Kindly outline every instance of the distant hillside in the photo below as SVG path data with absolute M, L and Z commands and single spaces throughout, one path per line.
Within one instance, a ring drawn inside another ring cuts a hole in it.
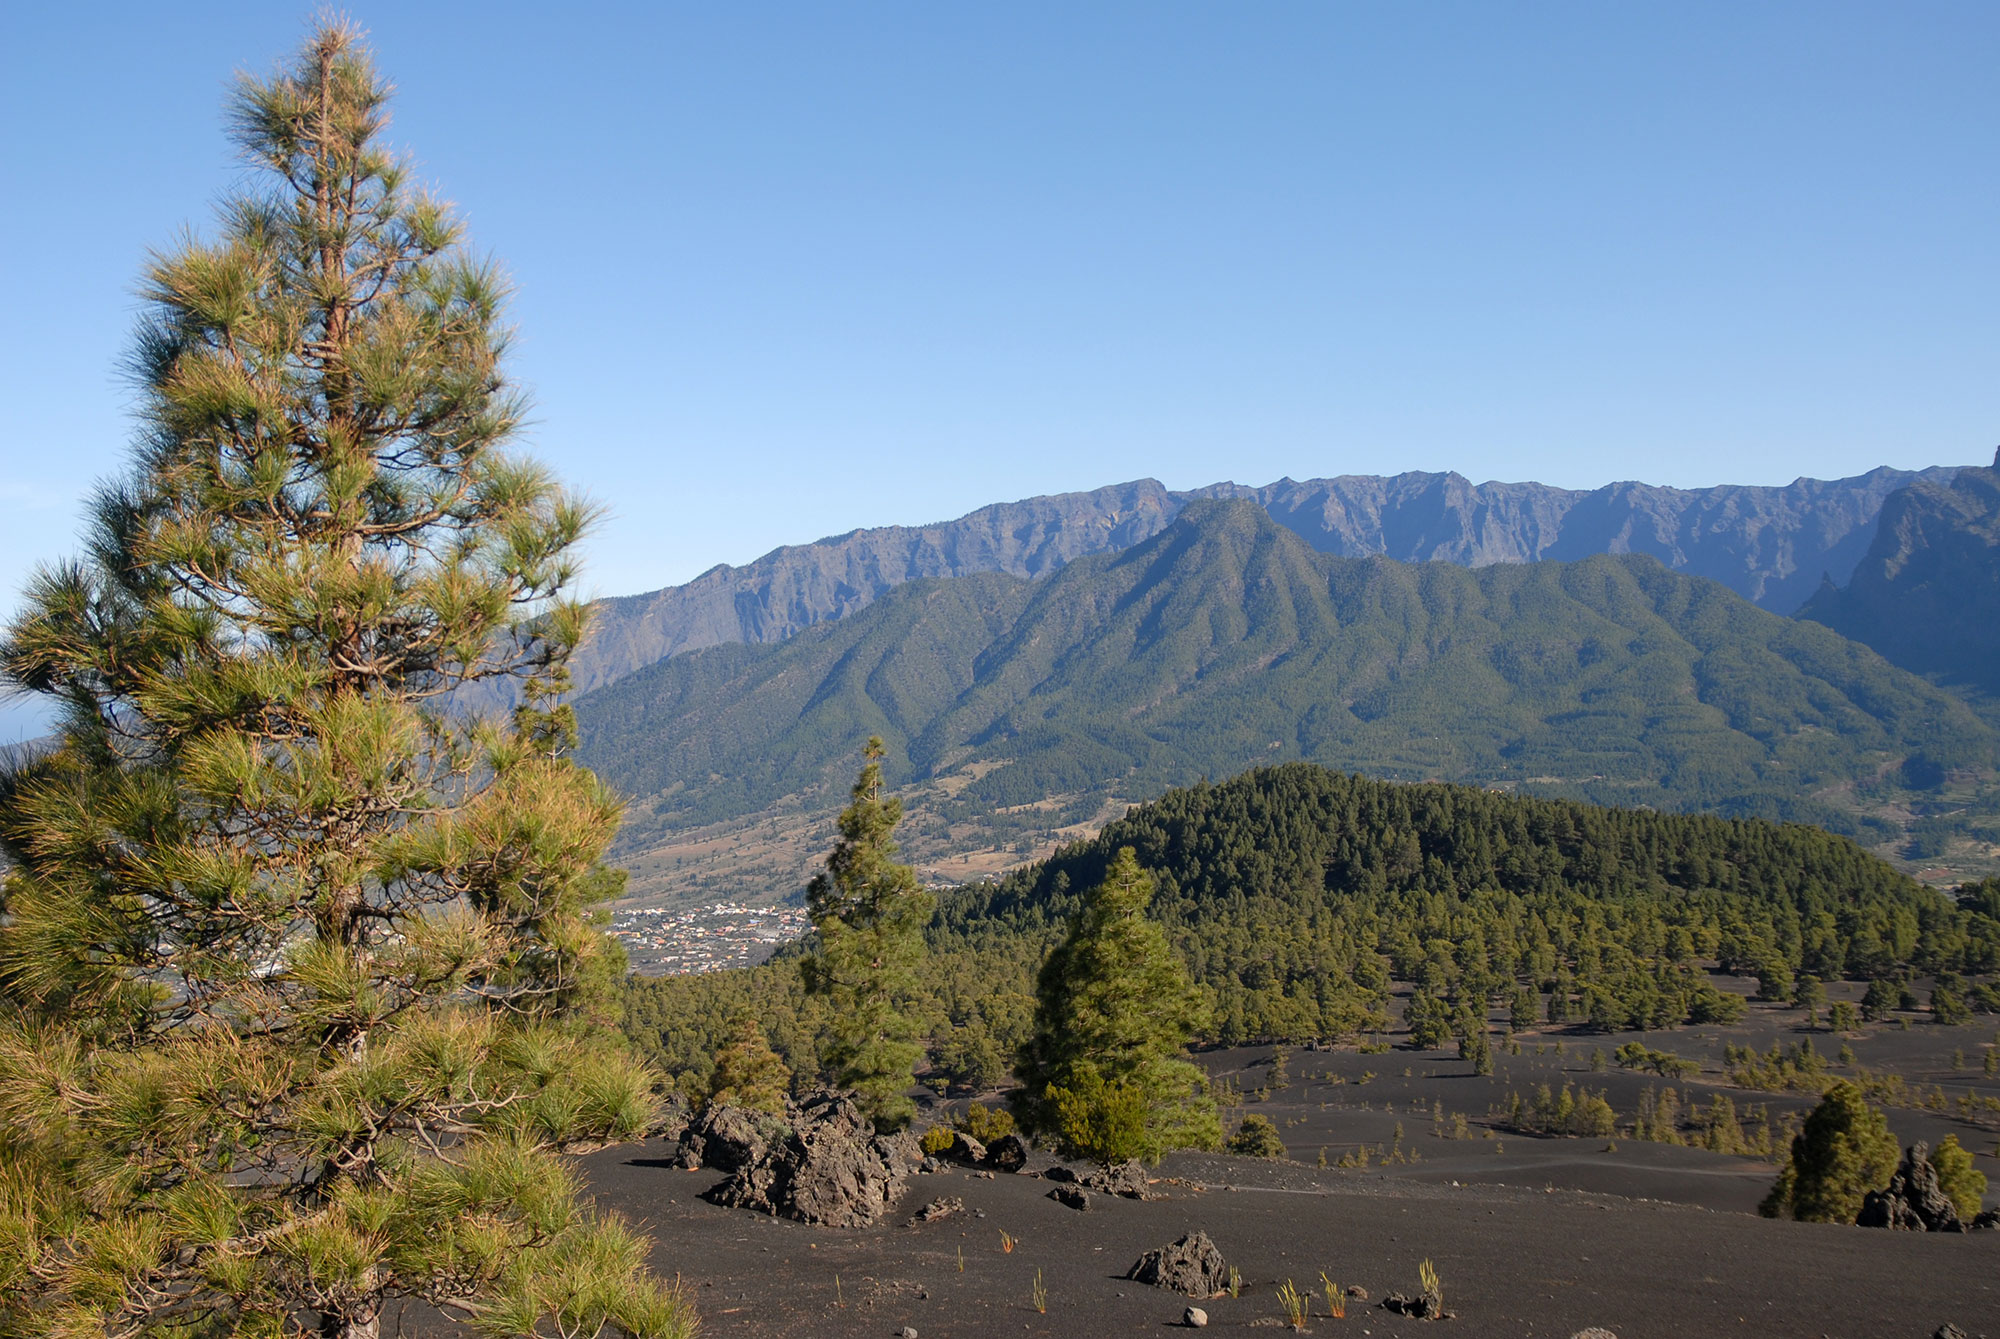
M 1965 468 L 1948 481 L 1920 480 L 1891 495 L 1884 504 L 1873 542 L 1844 588 L 1829 583 L 1800 611 L 1800 617 L 1815 620 L 1872 647 L 1896 665 L 1989 698 L 2000 697 L 2000 472 L 1989 468 Z
M 743 567 L 719 566 L 684 585 L 600 602 L 590 639 L 572 665 L 579 690 L 601 687 L 655 661 L 709 645 L 776 642 L 817 623 L 847 616 L 908 580 L 989 572 L 1038 577 L 1086 554 L 1123 550 L 1159 532 L 1193 499 L 1226 497 L 1253 499 L 1320 552 L 1472 565 L 1580 558 L 1600 553 L 1649 553 L 1670 567 L 1711 578 L 1775 613 L 1792 613 L 1826 573 L 1843 581 L 1865 549 L 1884 497 L 1914 480 L 1948 481 L 1948 467 L 1913 473 L 1886 469 L 1836 482 L 1802 479 L 1782 488 L 1731 486 L 1686 491 L 1625 482 L 1583 492 L 1530 483 L 1472 483 L 1457 474 L 1350 476 L 1248 487 L 1226 482 L 1190 492 L 1173 492 L 1150 480 L 990 506 L 953 521 L 923 526 L 868 529 L 777 550 Z
M 1742 1007 L 1740 994 L 1716 990 L 1705 967 L 1757 976 L 1770 994 L 1806 973 L 1824 980 L 2000 970 L 2000 925 L 1991 896 L 1958 901 L 1920 885 L 1849 841 L 1812 827 L 1592 806 L 1447 785 L 1397 785 L 1294 762 L 1171 792 L 1000 881 L 952 889 L 941 898 L 913 1001 L 935 1071 L 975 1089 L 998 1084 L 1026 1028 L 1035 969 L 1119 848 L 1129 845 L 1158 881 L 1149 914 L 1162 924 L 1195 978 L 1214 992 L 1217 1007 L 1205 1042 L 1334 1038 L 1384 1028 L 1393 1012 L 1392 980 L 1416 987 L 1407 1010 L 1428 1015 L 1436 1032 L 1483 1033 L 1494 1008 L 1524 1026 L 1576 1024 L 1604 1030 L 1718 1023 Z M 804 995 L 793 963 L 741 971 L 634 981 L 627 997 L 627 1033 L 665 1072 L 703 1074 L 734 1017 L 754 1012 L 795 1068 L 816 1071 L 826 1003 Z M 1982 1010 L 2000 998 L 1989 985 L 1971 995 Z
M 1845 839 L 1807 827 L 1531 800 L 1461 787 L 1386 784 L 1303 764 L 1257 769 L 1223 783 L 1174 790 L 1078 843 L 993 885 L 958 890 L 941 903 L 932 950 L 1004 953 L 1016 940 L 1039 944 L 1071 917 L 1119 848 L 1130 846 L 1159 882 L 1149 913 L 1164 924 L 1198 979 L 1216 992 L 1215 1041 L 1350 1035 L 1381 1015 L 1388 978 L 1418 983 L 1420 996 L 1474 998 L 1481 1027 L 1488 1002 L 1525 987 L 1539 1022 L 1542 991 L 1553 985 L 1550 1016 L 1614 1027 L 1660 1028 L 1704 1020 L 1716 997 L 1693 961 L 1712 957 L 1728 971 L 1810 973 L 1823 978 L 1886 976 L 1914 962 L 1978 973 L 2000 966 L 2000 923 L 1919 885 Z
M 821 822 L 837 805 L 867 734 L 889 741 L 893 779 L 920 797 L 907 840 L 919 859 L 987 844 L 1031 851 L 1125 802 L 1258 763 L 1305 759 L 1388 778 L 1456 780 L 1601 801 L 1797 818 L 1883 835 L 1852 788 L 1900 785 L 1894 764 L 1915 757 L 1931 779 L 1993 767 L 2000 740 L 1961 703 L 1820 626 L 1770 615 L 1718 586 L 1635 556 L 1477 568 L 1320 555 L 1249 501 L 1194 503 L 1160 535 L 1121 553 L 1082 557 L 1040 582 L 996 574 L 905 584 L 860 613 L 769 646 L 724 646 L 662 662 L 579 700 L 584 761 L 634 799 L 623 847 L 628 856 L 683 842 L 671 865 L 632 860 L 640 890 L 687 890 L 717 851 L 759 827 Z M 765 886 L 790 887 L 810 861 L 815 834 L 802 830 L 792 866 L 759 874 Z M 710 824 L 740 828 L 687 847 L 687 835 Z

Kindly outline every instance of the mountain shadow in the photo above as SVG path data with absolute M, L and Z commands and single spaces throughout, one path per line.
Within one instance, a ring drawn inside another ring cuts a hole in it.
M 1990 700 L 2000 698 L 2000 473 L 1990 467 L 1959 470 L 1949 482 L 1919 481 L 1891 495 L 1884 505 L 1872 544 L 1844 588 L 1827 582 L 1799 613 L 1869 646 L 1896 665 Z

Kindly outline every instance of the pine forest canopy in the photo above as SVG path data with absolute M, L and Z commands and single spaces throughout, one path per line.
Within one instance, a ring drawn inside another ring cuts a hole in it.
M 506 373 L 505 285 L 464 249 L 458 223 L 382 145 L 389 91 L 352 29 L 330 24 L 272 78 L 239 80 L 230 123 L 255 176 L 223 204 L 213 240 L 187 239 L 152 258 L 141 286 L 146 306 L 131 361 L 141 427 L 128 474 L 96 496 L 83 557 L 39 572 L 0 652 L 7 674 L 60 707 L 58 745 L 5 775 L 0 837 L 10 858 L 0 944 L 0 1327 L 11 1333 L 373 1336 L 397 1301 L 420 1298 L 494 1336 L 562 1330 L 665 1337 L 691 1332 L 692 1313 L 644 1269 L 645 1240 L 581 1206 L 560 1146 L 635 1134 L 652 1118 L 651 1078 L 604 1031 L 621 960 L 590 922 L 590 904 L 616 884 L 597 864 L 619 821 L 616 800 L 565 756 L 573 722 L 554 702 L 584 623 L 574 556 L 592 510 L 510 446 L 526 404 Z M 453 691 L 497 678 L 526 685 L 525 707 L 507 722 L 461 721 L 443 709 Z
M 1254 770 L 1225 783 L 1176 789 L 1080 843 L 992 885 L 962 889 L 941 899 L 918 1001 L 934 1066 L 969 1082 L 999 1081 L 1007 1055 L 1028 1036 L 1036 969 L 1125 847 L 1158 885 L 1149 910 L 1216 1007 L 1203 1042 L 1347 1038 L 1386 1025 L 1389 983 L 1400 979 L 1460 1015 L 1525 990 L 1561 1023 L 1658 1029 L 1723 1016 L 1731 1006 L 1709 982 L 1704 963 L 1778 982 L 1803 974 L 1891 979 L 1908 972 L 1990 974 L 2000 969 L 2000 896 L 1959 903 L 1906 877 L 1850 841 L 1811 826 L 1610 808 L 1439 784 L 1390 784 L 1298 763 Z M 812 1067 L 817 1011 L 799 992 L 795 966 L 785 961 L 746 971 L 632 982 L 626 1027 L 664 1068 L 700 1070 L 736 1010 L 755 1010 L 796 1069 Z
M 904 845 L 921 860 L 983 840 L 1006 842 L 1088 819 L 1107 803 L 1295 757 L 1394 779 L 1448 779 L 1612 803 L 1806 820 L 1880 841 L 1893 837 L 1889 800 L 1937 801 L 1944 787 L 1980 787 L 2000 755 L 2000 738 L 1959 700 L 1820 626 L 1763 612 L 1719 586 L 1636 557 L 1471 568 L 1318 555 L 1249 501 L 1193 504 L 1159 535 L 1119 554 L 1084 557 L 1035 582 L 994 574 L 906 584 L 859 613 L 771 646 L 721 646 L 659 663 L 578 701 L 585 760 L 634 801 L 624 851 L 704 825 L 824 809 L 863 736 L 881 734 L 913 803 Z

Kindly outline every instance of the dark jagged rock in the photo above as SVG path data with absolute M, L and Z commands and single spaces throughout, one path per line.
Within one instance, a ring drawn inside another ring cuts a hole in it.
M 912 1218 L 912 1223 L 928 1223 L 965 1211 L 965 1205 L 961 1197 L 939 1197 L 924 1206 Z
M 2000 1208 L 1982 1210 L 1968 1225 L 1968 1231 L 1987 1231 L 2000 1230 Z
M 1449 1319 L 1455 1314 L 1443 1308 L 1441 1299 L 1433 1294 L 1426 1293 L 1417 1295 L 1391 1294 L 1385 1297 L 1380 1305 L 1392 1313 L 1425 1320 Z
M 1120 1197 L 1143 1200 L 1150 1198 L 1149 1181 L 1144 1166 L 1136 1160 L 1129 1160 L 1120 1164 L 1093 1168 L 1078 1179 L 1079 1184 L 1091 1190 Z
M 1058 1164 L 1049 1168 L 1041 1174 L 1047 1180 L 1062 1184 L 1080 1184 L 1082 1179 L 1076 1171 L 1066 1166 Z
M 1920 1141 L 1908 1147 L 1887 1188 L 1867 1193 L 1855 1222 L 1858 1226 L 1932 1232 L 1962 1232 L 1966 1230 L 1953 1201 L 1942 1190 L 1935 1167 L 1928 1158 L 1928 1144 Z
M 789 1107 L 788 1130 L 735 1168 L 730 1178 L 705 1194 L 712 1202 L 825 1226 L 856 1227 L 875 1223 L 904 1191 L 910 1169 L 921 1159 L 914 1140 L 910 1135 L 879 1136 L 851 1095 L 820 1091 Z
M 787 1124 L 784 1118 L 731 1105 L 707 1107 L 687 1123 L 681 1134 L 678 1160 L 681 1166 L 692 1169 L 707 1168 L 731 1172 L 762 1157 L 770 1141 L 784 1132 Z
M 988 1154 L 986 1146 L 968 1134 L 961 1131 L 955 1131 L 952 1143 L 944 1151 L 943 1156 L 957 1162 L 975 1166 L 984 1162 Z
M 1205 1232 L 1194 1232 L 1183 1236 L 1167 1246 L 1146 1253 L 1129 1269 L 1126 1277 L 1134 1281 L 1197 1298 L 1213 1297 L 1222 1293 L 1228 1285 L 1228 1268 L 1218 1248 Z
M 1047 1193 L 1047 1197 L 1066 1207 L 1080 1211 L 1088 1211 L 1091 1203 L 1091 1196 L 1089 1192 L 1075 1185 L 1062 1185 L 1058 1184 Z
M 987 1147 L 984 1161 L 986 1166 L 1004 1172 L 1020 1172 L 1026 1165 L 1029 1155 L 1029 1148 L 1025 1140 L 1018 1134 L 1010 1133 L 999 1138 Z

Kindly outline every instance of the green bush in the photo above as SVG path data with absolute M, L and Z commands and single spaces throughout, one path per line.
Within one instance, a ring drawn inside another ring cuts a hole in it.
M 1947 1135 L 1931 1152 L 1931 1162 L 1937 1173 L 1942 1191 L 1953 1200 L 1961 1218 L 1969 1221 L 1980 1212 L 1988 1183 L 1986 1176 L 1975 1169 L 1973 1154 L 1961 1146 L 1956 1135 Z
M 958 1129 L 984 1145 L 1016 1131 L 1016 1123 L 1012 1113 L 972 1102 L 954 1122 Z
M 1251 1114 L 1245 1117 L 1227 1144 L 1228 1151 L 1245 1156 L 1273 1159 L 1286 1158 L 1286 1149 L 1276 1128 L 1266 1116 Z
M 1788 1162 L 1759 1210 L 1764 1216 L 1815 1222 L 1853 1223 L 1866 1193 L 1887 1185 L 1899 1160 L 1899 1149 L 1882 1112 L 1869 1105 L 1858 1086 L 1843 1081 L 1832 1084 L 1792 1141 Z

